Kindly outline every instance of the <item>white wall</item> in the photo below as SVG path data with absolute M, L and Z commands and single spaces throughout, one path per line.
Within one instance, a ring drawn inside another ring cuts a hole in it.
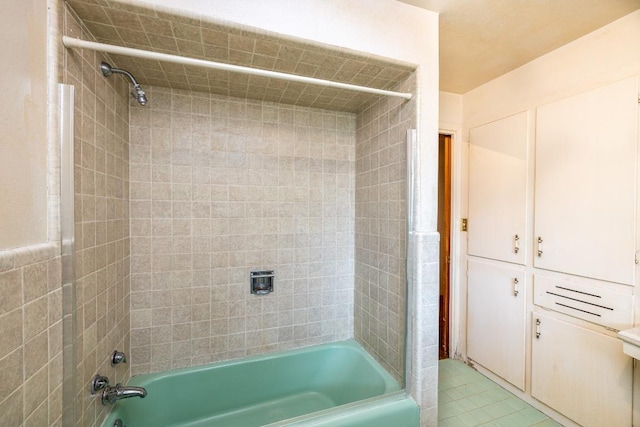
M 46 94 L 47 81 L 46 54 L 47 6 L 45 0 L 30 0 L 32 1 L 3 2 L 0 17 L 0 55 L 3 59 L 3 69 L 0 81 L 0 249 L 11 248 L 47 241 L 47 181 Z
M 463 97 L 463 122 L 466 129 L 527 109 L 635 75 L 640 74 L 640 9 L 614 22 L 467 93 Z
M 456 130 L 462 126 L 462 95 L 441 91 L 439 94 L 439 126 L 440 130 Z

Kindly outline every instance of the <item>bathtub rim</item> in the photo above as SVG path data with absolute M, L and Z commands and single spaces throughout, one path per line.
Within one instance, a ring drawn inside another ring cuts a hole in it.
M 351 338 L 346 340 L 332 342 L 321 344 L 316 344 L 294 349 L 277 351 L 263 354 L 215 362 L 189 367 L 172 369 L 164 371 L 134 375 L 127 381 L 127 385 L 144 386 L 153 381 L 160 380 L 181 374 L 202 372 L 209 369 L 221 367 L 236 366 L 249 363 L 272 360 L 279 357 L 301 355 L 324 349 L 339 348 L 347 348 L 362 355 L 381 376 L 385 384 L 385 390 L 384 395 L 398 391 L 405 390 L 381 364 L 363 347 L 354 339 Z
M 403 389 L 373 397 L 310 413 L 264 425 L 263 427 L 282 427 L 295 425 L 300 426 L 311 427 L 316 424 L 323 424 L 336 419 L 346 414 L 363 413 L 369 410 L 405 400 L 411 401 L 419 410 L 419 407 L 410 395 Z

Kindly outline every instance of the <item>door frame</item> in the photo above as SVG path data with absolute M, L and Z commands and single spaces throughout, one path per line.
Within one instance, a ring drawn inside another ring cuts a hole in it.
M 456 359 L 462 359 L 466 357 L 466 340 L 460 338 L 466 336 L 466 293 L 462 291 L 466 289 L 466 232 L 461 232 L 460 221 L 464 216 L 466 211 L 466 203 L 463 199 L 466 189 L 466 171 L 468 144 L 463 144 L 461 136 L 462 132 L 459 128 L 439 127 L 439 134 L 451 136 L 451 179 L 450 256 L 449 275 L 450 279 L 449 288 L 449 358 Z
M 450 335 L 449 331 L 450 321 L 451 259 L 451 232 L 453 228 L 451 213 L 451 192 L 452 180 L 451 175 L 452 155 L 452 139 L 450 135 L 439 133 L 438 178 L 438 227 L 440 244 L 439 263 L 440 311 L 439 316 L 439 359 L 449 358 L 450 352 Z

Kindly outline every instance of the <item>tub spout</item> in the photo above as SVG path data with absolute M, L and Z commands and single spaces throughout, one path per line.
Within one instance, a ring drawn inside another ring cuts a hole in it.
M 115 388 L 110 386 L 106 387 L 102 394 L 102 401 L 103 405 L 116 403 L 119 400 L 128 398 L 132 397 L 136 397 L 145 398 L 147 394 L 146 388 L 131 386 L 123 386 L 120 384 L 116 384 Z

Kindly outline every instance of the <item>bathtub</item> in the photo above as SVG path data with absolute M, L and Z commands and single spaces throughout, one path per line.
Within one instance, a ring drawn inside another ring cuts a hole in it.
M 142 375 L 132 377 L 128 384 L 147 388 L 148 395 L 145 399 L 133 398 L 117 401 L 102 427 L 112 427 L 119 418 L 126 427 L 175 427 L 179 426 L 200 427 L 234 427 L 304 425 L 325 426 L 419 426 L 418 407 L 400 388 L 390 375 L 365 351 L 352 340 L 196 367 Z

